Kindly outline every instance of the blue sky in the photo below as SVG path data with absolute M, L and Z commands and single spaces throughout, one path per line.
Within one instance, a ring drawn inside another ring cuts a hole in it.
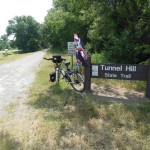
M 16 16 L 27 15 L 29 15 L 35 18 L 38 22 L 42 23 L 44 21 L 44 17 L 47 15 L 47 11 L 51 8 L 52 8 L 52 0 L 1 0 L 0 3 L 0 36 L 6 33 L 6 28 L 8 25 L 8 21 Z

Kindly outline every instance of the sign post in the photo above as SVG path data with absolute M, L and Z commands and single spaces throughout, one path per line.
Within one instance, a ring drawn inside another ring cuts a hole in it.
M 71 56 L 72 67 L 73 69 L 73 56 L 75 52 L 74 49 L 75 51 L 75 46 L 74 42 L 67 42 L 68 48 L 68 55 Z
M 85 81 L 85 90 L 86 92 L 90 92 L 91 90 L 91 58 L 89 55 L 86 61 L 86 62 L 88 66 L 89 67 L 84 67 L 84 71 Z
M 146 93 L 145 94 L 147 98 L 150 98 L 150 58 L 149 60 L 148 68 L 147 75 L 147 80 L 146 89 Z

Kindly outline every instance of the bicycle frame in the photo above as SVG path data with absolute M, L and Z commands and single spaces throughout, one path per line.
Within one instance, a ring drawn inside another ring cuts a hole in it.
M 61 63 L 54 63 L 55 70 L 56 76 L 56 83 L 59 84 L 59 80 L 61 71 Z
M 53 58 L 43 58 L 47 60 L 52 60 L 54 64 L 55 70 L 55 80 L 51 82 L 57 81 L 56 82 L 56 84 L 59 84 L 59 79 L 61 74 L 64 77 L 61 79 L 65 79 L 73 88 L 74 89 L 79 92 L 83 92 L 84 90 L 85 85 L 84 84 L 84 80 L 81 75 L 78 71 L 77 69 L 71 69 L 67 67 L 70 65 L 70 62 L 65 62 L 65 63 L 66 68 L 65 69 L 61 67 L 62 61 L 65 60 L 67 60 L 60 57 L 62 56 L 53 56 Z

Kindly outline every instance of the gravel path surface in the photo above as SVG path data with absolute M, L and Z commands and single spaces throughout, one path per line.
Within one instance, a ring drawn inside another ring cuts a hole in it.
M 23 98 L 26 96 L 26 92 L 29 86 L 34 80 L 34 70 L 39 67 L 38 66 L 42 60 L 43 56 L 45 55 L 46 51 L 40 51 L 33 54 L 22 59 L 7 63 L 0 65 L 0 113 L 1 115 L 5 113 L 5 111 L 6 105 L 10 103 L 10 102 L 14 102 L 18 99 Z

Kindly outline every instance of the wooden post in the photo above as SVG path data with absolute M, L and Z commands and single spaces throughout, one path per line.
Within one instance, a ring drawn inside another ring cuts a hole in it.
M 91 58 L 92 57 L 88 56 L 88 60 L 87 58 L 86 62 L 88 66 L 89 67 L 84 67 L 84 71 L 85 81 L 85 92 L 91 92 Z
M 150 98 L 150 57 L 149 59 L 148 62 L 149 60 L 148 67 L 147 77 L 146 90 L 146 95 L 145 93 L 146 98 Z
M 73 69 L 73 55 L 71 55 L 71 66 Z

